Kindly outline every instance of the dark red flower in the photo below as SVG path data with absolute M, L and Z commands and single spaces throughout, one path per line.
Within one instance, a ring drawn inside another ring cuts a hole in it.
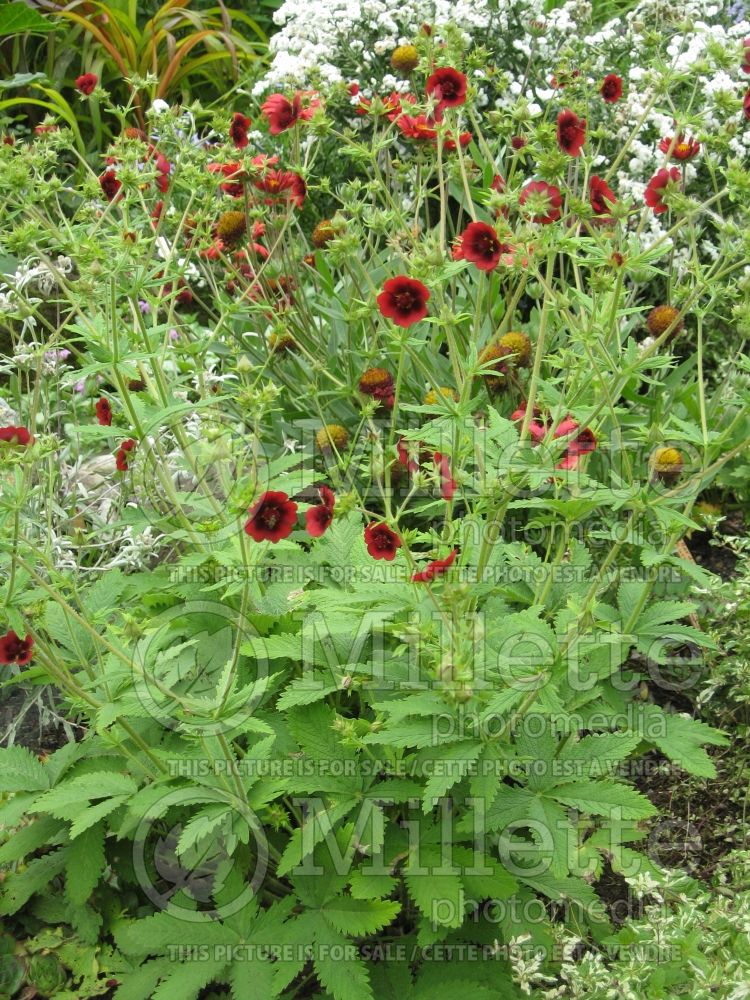
M 514 151 L 519 151 L 527 146 L 529 140 L 524 136 L 520 135 L 516 135 L 511 138 L 511 146 Z
M 579 156 L 586 138 L 586 120 L 579 118 L 571 109 L 564 109 L 557 117 L 557 141 L 562 151 L 573 157 Z
M 480 270 L 490 271 L 497 267 L 503 252 L 507 252 L 507 245 L 501 242 L 494 228 L 489 224 L 482 222 L 471 222 L 459 236 L 462 258 L 471 261 Z
M 465 103 L 467 90 L 467 79 L 464 74 L 451 67 L 443 67 L 431 74 L 426 83 L 426 94 L 437 102 L 435 112 L 438 117 L 442 116 L 442 111 L 447 107 L 456 107 Z
M 441 495 L 444 500 L 450 501 L 455 494 L 457 486 L 456 482 L 452 477 L 449 458 L 439 452 L 435 452 L 433 457 L 440 476 L 441 488 Z
M 118 471 L 127 471 L 129 467 L 128 462 L 129 454 L 136 448 L 136 442 L 132 439 L 126 439 L 120 446 L 115 454 L 116 462 L 116 467 Z
M 249 179 L 247 173 L 240 162 L 232 162 L 224 164 L 214 163 L 208 165 L 208 170 L 212 173 L 218 173 L 229 179 L 220 184 L 220 189 L 225 193 L 235 198 L 242 197 L 244 189 L 244 183 Z
M 288 536 L 295 526 L 297 515 L 297 504 L 290 500 L 286 492 L 274 491 L 267 491 L 260 498 L 249 510 L 249 518 L 245 525 L 244 530 L 250 537 L 259 542 L 265 540 L 275 543 Z
M 680 170 L 676 167 L 659 169 L 649 182 L 644 194 L 645 205 L 652 208 L 655 214 L 662 214 L 667 211 L 668 207 L 663 199 L 668 184 L 678 184 L 681 179 Z
M 282 94 L 278 93 L 270 96 L 261 107 L 261 113 L 269 123 L 269 130 L 272 135 L 277 135 L 290 128 L 300 121 L 309 121 L 320 102 L 314 92 L 307 95 L 311 97 L 307 108 L 302 107 L 303 92 L 297 92 L 291 102 Z
M 659 144 L 660 151 L 666 154 L 670 157 L 681 162 L 693 159 L 700 151 L 700 144 L 692 137 L 685 138 L 681 133 L 675 138 L 668 136 L 662 139 Z
M 33 438 L 29 431 L 24 427 L 10 426 L 0 427 L 0 442 L 6 442 L 13 445 L 26 446 L 33 442 Z
M 372 558 L 392 561 L 402 544 L 400 537 L 389 527 L 384 522 L 367 524 L 364 533 L 364 538 L 368 552 Z
M 29 663 L 32 657 L 34 641 L 29 633 L 23 640 L 13 630 L 9 630 L 4 636 L 0 637 L 0 664 L 8 665 L 15 664 L 23 666 Z
M 89 96 L 95 88 L 98 82 L 98 76 L 93 73 L 85 73 L 78 77 L 75 82 L 76 88 L 84 95 Z
M 169 185 L 169 177 L 171 169 L 171 165 L 163 154 L 157 152 L 155 160 L 155 165 L 157 173 L 156 184 L 159 190 L 163 193 L 167 192 Z
M 568 444 L 562 460 L 558 463 L 557 468 L 569 470 L 576 467 L 581 457 L 594 451 L 597 444 L 595 436 L 589 428 L 580 429 L 580 425 L 569 416 L 556 427 L 553 437 L 557 439 L 568 436 L 578 431 L 579 432 Z
M 239 149 L 245 148 L 249 144 L 248 131 L 251 124 L 251 119 L 235 111 L 229 129 L 229 135 L 235 147 Z
M 99 178 L 99 184 L 102 191 L 108 201 L 112 202 L 118 195 L 122 186 L 121 182 L 118 178 L 116 172 L 112 169 L 107 169 Z
M 411 582 L 431 582 L 435 577 L 444 574 L 455 560 L 458 554 L 455 548 L 446 558 L 429 562 L 425 568 L 421 571 L 414 573 L 411 578 Z
M 600 91 L 600 93 L 606 103 L 615 103 L 621 98 L 623 91 L 623 83 L 621 77 L 613 73 L 609 73 L 604 79 Z
M 111 426 L 112 422 L 112 411 L 110 403 L 105 397 L 101 397 L 97 402 L 95 408 L 97 419 L 100 425 L 105 426 Z
M 390 319 L 397 325 L 404 327 L 408 327 L 424 318 L 427 314 L 427 302 L 430 297 L 430 291 L 419 281 L 402 275 L 384 281 L 383 290 L 377 297 L 377 301 L 381 314 Z
M 592 209 L 597 217 L 604 221 L 611 219 L 610 206 L 616 202 L 616 197 L 604 180 L 596 175 L 592 175 L 589 182 L 589 198 Z
M 743 111 L 746 118 L 750 120 L 750 88 L 745 95 L 743 102 Z
M 450 152 L 455 151 L 459 145 L 464 149 L 472 140 L 472 136 L 471 132 L 466 131 L 459 134 L 457 143 L 450 132 L 446 136 L 444 142 L 444 147 L 445 151 Z
M 306 529 L 309 535 L 313 537 L 321 537 L 332 522 L 335 503 L 335 497 L 331 489 L 325 485 L 318 488 L 322 504 L 310 507 L 305 513 Z
M 741 66 L 742 71 L 746 73 L 750 73 L 750 38 L 748 38 L 743 41 L 743 60 Z
M 542 196 L 546 196 L 548 206 L 532 216 L 532 221 L 541 224 L 548 224 L 559 220 L 561 214 L 560 209 L 562 205 L 562 197 L 560 189 L 543 181 L 531 181 L 522 189 L 519 200 L 521 207 L 525 205 L 529 198 Z

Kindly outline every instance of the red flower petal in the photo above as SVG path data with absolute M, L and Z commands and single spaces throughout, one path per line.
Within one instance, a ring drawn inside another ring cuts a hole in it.
M 290 500 L 286 492 L 276 491 L 267 491 L 260 498 L 249 510 L 249 518 L 244 527 L 245 532 L 256 541 L 266 540 L 275 543 L 288 536 L 295 526 L 297 514 L 297 504 Z

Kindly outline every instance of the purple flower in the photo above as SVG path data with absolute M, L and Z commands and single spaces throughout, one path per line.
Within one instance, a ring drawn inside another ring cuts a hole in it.
M 151 311 L 151 307 L 149 303 L 143 300 L 139 300 L 139 308 L 142 315 L 148 315 Z

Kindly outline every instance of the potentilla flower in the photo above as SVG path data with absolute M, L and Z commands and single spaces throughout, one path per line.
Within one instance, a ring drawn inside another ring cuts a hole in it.
M 656 215 L 662 214 L 669 209 L 663 198 L 669 187 L 679 184 L 681 179 L 680 170 L 676 167 L 659 169 L 648 183 L 644 195 L 645 204 L 653 209 Z
M 316 435 L 316 443 L 319 449 L 325 453 L 329 453 L 335 450 L 342 453 L 348 445 L 349 435 L 347 431 L 343 426 L 336 424 L 329 424 L 320 429 Z
M 700 144 L 692 137 L 685 138 L 681 133 L 675 138 L 668 136 L 662 139 L 659 144 L 659 150 L 672 158 L 679 161 L 688 161 L 694 158 L 700 151 Z
M 435 126 L 435 122 L 423 114 L 415 116 L 407 115 L 400 115 L 396 120 L 396 125 L 405 137 L 418 141 L 427 141 L 432 142 L 437 139 L 437 130 Z
M 4 442 L 11 445 L 24 447 L 34 442 L 33 438 L 28 429 L 24 427 L 12 426 L 0 427 L 0 442 Z
M 528 144 L 528 140 L 525 136 L 521 135 L 516 135 L 511 138 L 511 146 L 513 150 L 517 152 L 525 148 Z
M 359 392 L 370 396 L 386 408 L 393 408 L 395 399 L 394 393 L 395 389 L 393 377 L 386 369 L 376 367 L 367 370 L 361 377 L 358 384 Z
M 275 136 L 293 127 L 297 122 L 309 121 L 320 102 L 315 92 L 308 92 L 304 93 L 298 91 L 290 102 L 283 94 L 278 93 L 270 96 L 261 107 L 261 114 L 268 120 L 270 133 Z M 308 107 L 302 108 L 302 96 L 309 97 Z
M 97 402 L 95 406 L 95 410 L 98 422 L 101 426 L 111 426 L 112 422 L 112 411 L 110 403 L 105 397 L 101 397 Z
M 305 513 L 306 529 L 309 535 L 313 537 L 319 537 L 323 535 L 333 520 L 333 512 L 335 504 L 335 497 L 331 489 L 326 486 L 322 486 L 318 488 L 321 504 L 309 508 Z
M 456 559 L 458 553 L 457 549 L 453 549 L 446 558 L 432 561 L 422 570 L 413 574 L 411 578 L 411 582 L 431 582 L 437 576 L 444 574 Z
M 667 485 L 672 485 L 677 482 L 684 468 L 684 459 L 681 452 L 676 447 L 662 447 L 656 449 L 649 460 L 652 481 L 657 480 Z
M 100 187 L 107 200 L 111 202 L 117 197 L 123 184 L 118 178 L 116 172 L 112 169 L 108 169 L 98 178 Z
M 596 175 L 592 175 L 589 182 L 589 198 L 592 209 L 597 217 L 602 221 L 606 221 L 612 218 L 610 209 L 612 205 L 616 203 L 616 198 L 613 192 L 604 180 Z
M 155 160 L 155 167 L 157 172 L 156 183 L 158 189 L 163 193 L 167 192 L 169 185 L 169 177 L 171 170 L 171 165 L 167 159 L 158 151 Z
M 531 181 L 522 189 L 519 199 L 520 204 L 523 208 L 529 201 L 532 212 L 531 221 L 541 224 L 549 224 L 560 219 L 562 202 L 562 197 L 560 189 L 543 181 Z
M 234 246 L 242 240 L 246 233 L 247 229 L 247 220 L 244 212 L 240 211 L 226 211 L 220 216 L 217 223 L 215 232 L 218 239 L 228 246 Z
M 509 252 L 511 246 L 501 241 L 493 226 L 483 222 L 471 222 L 459 236 L 461 257 L 471 262 L 480 270 L 489 271 L 497 267 L 502 254 Z
M 575 468 L 580 458 L 594 451 L 597 443 L 595 436 L 589 428 L 579 429 L 580 425 L 572 418 L 568 417 L 560 423 L 554 432 L 554 439 L 562 438 L 579 431 L 573 439 L 568 443 L 562 460 L 557 464 L 557 468 L 567 470 Z
M 557 141 L 562 151 L 573 157 L 579 156 L 586 138 L 586 120 L 579 118 L 571 109 L 564 109 L 557 117 Z
M 408 76 L 419 65 L 419 55 L 415 46 L 411 45 L 399 45 L 393 52 L 390 59 L 391 67 L 397 72 L 404 76 Z
M 599 92 L 606 103 L 615 103 L 621 98 L 623 91 L 623 83 L 621 77 L 614 73 L 610 73 L 604 78 Z
M 452 500 L 457 488 L 456 482 L 452 476 L 449 457 L 438 452 L 434 452 L 433 458 L 439 474 L 441 487 L 441 496 L 444 500 L 448 501 Z
M 251 123 L 251 119 L 235 111 L 229 129 L 229 136 L 236 148 L 241 149 L 245 148 L 249 143 L 248 133 Z
M 290 500 L 286 492 L 276 491 L 267 491 L 260 498 L 249 510 L 249 518 L 244 527 L 245 532 L 257 542 L 266 540 L 276 543 L 290 534 L 296 524 L 297 514 L 297 504 Z
M 453 137 L 453 133 L 449 132 L 446 134 L 443 147 L 445 151 L 450 152 L 455 151 L 459 145 L 464 149 L 472 140 L 472 136 L 471 132 L 466 131 L 459 134 L 458 141 Z M 437 138 L 435 143 L 437 146 Z
M 127 471 L 129 467 L 128 460 L 130 454 L 136 447 L 136 442 L 132 439 L 125 439 L 115 453 L 116 467 L 118 471 Z
M 384 522 L 368 524 L 364 531 L 364 539 L 369 554 L 372 558 L 392 561 L 402 544 L 400 537 Z
M 419 281 L 402 275 L 384 281 L 383 290 L 377 297 L 377 302 L 381 313 L 384 317 L 389 318 L 397 325 L 406 328 L 423 319 L 428 314 L 427 303 L 430 297 L 430 291 Z
M 456 107 L 465 104 L 467 89 L 467 79 L 464 74 L 451 67 L 444 67 L 437 70 L 428 77 L 426 84 L 426 92 L 428 97 L 432 98 L 437 102 L 435 112 L 438 117 L 442 115 L 443 110 L 447 107 Z
M 16 664 L 22 666 L 28 664 L 32 658 L 34 641 L 32 636 L 28 633 L 23 640 L 13 630 L 9 630 L 4 636 L 0 637 L 0 664 L 7 665 Z
M 676 336 L 683 328 L 685 322 L 680 317 L 680 311 L 671 305 L 664 304 L 655 307 L 649 314 L 646 323 L 648 331 L 652 336 L 657 338 L 664 334 L 668 329 L 672 328 L 672 336 Z
M 98 82 L 98 76 L 93 73 L 86 73 L 76 78 L 75 84 L 80 93 L 89 96 L 95 88 Z
M 286 196 L 298 209 L 303 206 L 307 190 L 305 181 L 297 172 L 281 170 L 272 168 L 266 170 L 263 174 L 253 179 L 253 183 L 256 188 L 273 197 Z
M 746 73 L 750 73 L 750 38 L 743 40 L 743 60 L 741 66 L 742 71 Z

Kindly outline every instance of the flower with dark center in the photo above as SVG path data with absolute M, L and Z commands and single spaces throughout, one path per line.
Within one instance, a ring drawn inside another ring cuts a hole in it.
M 98 82 L 98 76 L 93 73 L 86 73 L 76 78 L 75 83 L 76 87 L 83 95 L 88 96 L 93 92 Z
M 589 181 L 589 199 L 591 207 L 598 220 L 603 222 L 611 220 L 611 216 L 610 207 L 616 203 L 616 198 L 613 192 L 604 180 L 596 175 L 592 175 Z
M 343 452 L 347 446 L 349 441 L 349 435 L 346 429 L 340 425 L 336 424 L 329 424 L 320 429 L 316 435 L 316 443 L 319 449 L 325 453 L 331 453 L 332 451 Z
M 297 515 L 297 504 L 290 500 L 286 492 L 276 491 L 267 491 L 260 498 L 249 510 L 249 518 L 244 527 L 245 532 L 257 542 L 266 540 L 275 543 L 287 537 L 295 526 Z
M 649 463 L 651 470 L 651 481 L 658 481 L 670 486 L 677 482 L 684 468 L 684 459 L 682 454 L 677 448 L 669 446 L 657 448 L 650 457 Z
M 656 215 L 663 214 L 668 210 L 668 206 L 664 200 L 665 195 L 671 186 L 679 185 L 681 178 L 680 170 L 676 167 L 659 169 L 648 183 L 644 195 L 645 204 L 653 209 Z
M 229 129 L 229 135 L 235 147 L 239 149 L 244 149 L 249 144 L 248 131 L 251 124 L 251 119 L 236 111 L 233 116 Z
M 426 567 L 422 570 L 413 574 L 411 578 L 411 582 L 431 582 L 437 576 L 443 575 L 453 563 L 457 557 L 458 551 L 454 548 L 447 557 L 429 562 Z
M 427 314 L 427 303 L 430 297 L 430 292 L 421 282 L 402 275 L 384 281 L 383 290 L 377 297 L 378 306 L 382 315 L 390 319 L 397 325 L 406 328 L 423 319 Z
M 112 202 L 118 195 L 122 186 L 121 182 L 118 178 L 115 171 L 112 168 L 108 169 L 98 178 L 100 187 L 108 201 Z
M 7 665 L 16 664 L 22 666 L 28 664 L 32 658 L 34 641 L 32 636 L 28 633 L 23 640 L 11 629 L 5 635 L 0 637 L 0 664 Z
M 359 391 L 363 394 L 370 396 L 386 408 L 393 408 L 395 398 L 394 394 L 395 390 L 393 376 L 385 369 L 376 367 L 367 370 L 361 377 L 358 384 Z
M 215 231 L 216 237 L 222 241 L 226 246 L 234 246 L 242 240 L 246 233 L 247 229 L 247 220 L 244 212 L 240 211 L 228 211 L 221 214 L 218 220 Z
M 428 77 L 426 84 L 426 94 L 437 102 L 436 107 L 436 113 L 438 117 L 446 107 L 456 107 L 464 104 L 466 100 L 467 88 L 467 79 L 464 74 L 451 67 L 444 67 L 437 70 Z
M 399 45 L 391 54 L 390 61 L 392 69 L 404 77 L 409 75 L 419 65 L 419 55 L 415 46 L 411 45 Z
M 543 181 L 531 181 L 522 189 L 519 199 L 520 206 L 525 207 L 528 203 L 531 214 L 531 221 L 541 224 L 549 224 L 560 219 L 562 202 L 562 197 L 560 189 Z
M 606 103 L 615 103 L 621 98 L 623 91 L 623 83 L 621 77 L 614 73 L 610 73 L 604 79 L 599 92 Z
M 676 336 L 683 328 L 684 322 L 680 317 L 680 313 L 678 309 L 670 305 L 664 304 L 652 309 L 646 321 L 647 329 L 652 336 L 658 338 L 671 328 L 671 335 Z
M 571 109 L 565 109 L 558 115 L 557 124 L 557 140 L 561 150 L 572 157 L 579 157 L 586 138 L 586 120 L 579 118 Z
M 326 486 L 320 486 L 318 490 L 321 500 L 320 504 L 309 508 L 305 513 L 306 525 L 306 530 L 311 537 L 319 537 L 323 535 L 333 520 L 333 512 L 335 504 L 335 497 L 331 489 Z
M 4 442 L 11 445 L 24 447 L 34 442 L 33 438 L 28 429 L 24 427 L 14 426 L 7 426 L 5 427 L 0 427 L 0 442 Z
M 510 249 L 509 245 L 501 242 L 494 228 L 486 222 L 471 222 L 459 236 L 461 254 L 462 258 L 472 262 L 479 270 L 490 271 L 497 267 L 503 253 L 507 253 Z
M 389 527 L 384 522 L 368 524 L 364 531 L 364 538 L 368 553 L 372 558 L 392 561 L 402 544 L 400 537 Z
M 97 419 L 100 425 L 105 426 L 111 426 L 112 420 L 112 412 L 110 403 L 105 397 L 101 397 L 96 403 L 95 408 Z

